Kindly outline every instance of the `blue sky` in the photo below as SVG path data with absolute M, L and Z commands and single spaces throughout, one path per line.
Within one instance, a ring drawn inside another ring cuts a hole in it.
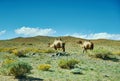
M 8 39 L 18 37 L 28 37 L 40 35 L 47 36 L 71 36 L 83 38 L 88 39 L 96 39 L 103 38 L 116 40 L 120 40 L 120 1 L 118 0 L 0 0 L 0 40 L 4 39 Z

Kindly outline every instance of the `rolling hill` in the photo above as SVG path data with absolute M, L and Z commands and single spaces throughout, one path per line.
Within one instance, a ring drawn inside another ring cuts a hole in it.
M 83 54 L 82 49 L 77 43 L 77 41 L 81 40 L 83 41 L 87 39 L 85 39 L 77 38 L 69 36 L 54 37 L 44 36 L 36 36 L 34 37 L 25 37 L 27 38 L 20 37 L 7 40 L 0 40 L 0 62 L 8 60 L 9 62 L 9 59 L 16 59 L 19 61 L 23 61 L 30 64 L 33 68 L 31 74 L 27 75 L 29 77 L 25 78 L 24 77 L 21 79 L 17 78 L 15 79 L 11 77 L 13 76 L 7 76 L 3 75 L 4 71 L 8 70 L 9 69 L 4 70 L 4 65 L 3 67 L 3 72 L 1 68 L 0 70 L 0 81 L 17 81 L 28 80 L 43 81 L 119 81 L 120 79 L 120 41 L 110 40 L 105 39 L 91 40 L 95 45 L 94 50 L 92 51 L 88 51 L 87 53 Z M 66 42 L 65 48 L 66 46 L 66 52 L 64 52 L 70 55 L 68 56 L 57 56 L 51 57 L 54 55 L 58 54 L 59 52 L 62 53 L 61 50 L 56 51 L 52 48 L 49 48 L 48 45 L 49 41 L 51 43 L 53 42 L 55 38 L 62 38 L 63 41 Z M 78 65 L 74 66 L 76 68 L 80 70 L 78 71 L 82 71 L 82 74 L 73 74 L 70 72 L 74 70 L 60 68 L 59 64 L 61 61 L 64 65 L 64 60 L 72 60 L 73 63 L 73 59 L 77 60 L 79 62 Z M 42 71 L 37 68 L 39 64 L 47 64 L 51 65 L 51 69 L 47 71 Z M 27 56 L 25 57 L 19 57 L 16 55 L 16 56 L 14 54 L 22 54 Z M 44 80 L 39 80 L 42 79 Z M 92 79 L 91 77 L 92 75 Z

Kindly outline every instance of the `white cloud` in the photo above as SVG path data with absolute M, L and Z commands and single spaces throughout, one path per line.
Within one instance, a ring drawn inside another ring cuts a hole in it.
M 104 32 L 102 33 L 96 33 L 92 34 L 94 33 L 88 34 L 82 34 L 76 33 L 69 35 L 69 34 L 67 35 L 80 38 L 89 39 L 109 39 L 116 40 L 120 40 L 120 34 L 111 34 Z
M 4 31 L 0 31 L 0 35 L 4 34 L 6 31 L 7 30 L 2 30 Z
M 57 32 L 50 28 L 43 29 L 37 28 L 26 27 L 24 26 L 20 28 L 15 30 L 15 33 L 20 34 L 27 36 L 35 36 L 39 35 L 48 36 L 53 34 Z

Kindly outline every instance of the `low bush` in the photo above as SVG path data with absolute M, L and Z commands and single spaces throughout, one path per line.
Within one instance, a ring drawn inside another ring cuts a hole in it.
M 14 49 L 16 50 L 12 50 L 12 53 L 17 56 L 20 57 L 24 57 L 25 56 L 25 52 L 26 51 L 20 50 Z
M 2 64 L 2 66 L 10 64 L 16 61 L 12 59 L 5 59 Z
M 0 48 L 0 52 L 5 52 L 12 53 L 12 50 L 17 49 L 16 47 L 11 47 L 13 48 Z
M 39 65 L 38 66 L 38 70 L 47 71 L 51 68 L 51 65 L 49 64 L 41 64 Z
M 7 64 L 3 66 L 2 67 L 0 71 L 1 74 L 8 75 L 12 75 L 16 77 L 26 76 L 27 73 L 30 73 L 31 69 L 32 71 L 32 66 L 31 66 L 27 63 L 25 62 L 17 61 L 15 62 L 14 62 Z
M 9 75 L 9 73 L 7 69 L 10 67 L 8 66 L 14 62 L 15 62 L 17 61 L 12 58 L 8 58 L 10 57 L 8 56 L 6 57 L 5 58 L 1 63 L 1 65 L 0 74 L 7 75 Z
M 111 52 L 107 50 L 103 49 L 98 49 L 100 50 L 95 50 L 94 53 L 94 55 L 89 55 L 93 57 L 98 58 L 105 60 L 110 60 L 115 62 L 119 62 L 119 58 L 115 55 L 119 55 L 119 52 Z
M 15 62 L 19 59 L 18 58 L 12 54 L 6 53 L 1 55 L 2 57 L 0 58 L 2 58 L 0 63 L 1 63 L 2 66 Z
M 96 59 L 97 58 L 100 58 L 106 60 L 111 58 L 111 53 L 104 53 L 106 54 L 102 53 L 97 53 L 99 54 L 95 54 Z
M 114 51 L 113 54 L 118 55 L 120 56 L 120 51 Z
M 111 54 L 113 53 L 108 50 L 102 48 L 100 49 L 101 48 L 94 50 L 94 54 L 90 55 L 91 56 L 96 58 L 100 58 L 105 60 L 110 59 L 113 54 Z
M 70 69 L 74 68 L 75 64 L 78 64 L 80 62 L 77 60 L 73 59 L 67 60 L 63 59 L 61 60 L 60 60 L 58 65 L 62 68 L 65 69 Z

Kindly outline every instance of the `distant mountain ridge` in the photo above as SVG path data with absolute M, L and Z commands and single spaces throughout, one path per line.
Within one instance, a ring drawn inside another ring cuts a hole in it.
M 1 40 L 4 41 L 19 42 L 49 42 L 50 41 L 51 42 L 55 40 L 53 39 L 60 38 L 64 41 L 69 42 L 75 42 L 79 40 L 84 40 L 82 41 L 87 40 L 89 40 L 89 39 L 84 39 L 70 36 L 60 36 L 56 37 L 50 36 L 36 36 L 32 37 L 20 37 L 14 38 L 7 40 Z M 95 40 L 91 39 L 90 39 L 92 41 L 96 43 L 99 42 L 103 42 L 101 43 L 105 42 L 109 43 L 110 42 L 120 42 L 120 40 L 116 40 L 102 39 L 93 39 Z

